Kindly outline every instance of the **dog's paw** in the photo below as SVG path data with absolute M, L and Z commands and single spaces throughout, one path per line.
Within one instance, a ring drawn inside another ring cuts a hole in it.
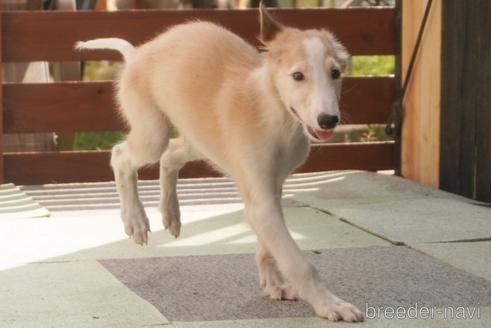
M 169 230 L 169 233 L 176 238 L 178 238 L 180 233 L 181 225 L 181 224 L 180 220 L 172 219 L 166 219 L 170 217 L 168 216 L 167 215 L 165 221 L 164 225 L 165 229 Z
M 159 210 L 161 211 L 163 224 L 166 230 L 168 230 L 170 234 L 176 238 L 179 236 L 181 227 L 179 205 L 170 205 L 168 204 L 164 205 L 161 203 Z
M 297 291 L 291 286 L 289 285 L 284 285 L 282 288 L 282 299 L 285 300 L 298 300 L 298 295 Z
M 287 285 L 282 286 L 272 285 L 266 285 L 263 289 L 264 295 L 269 297 L 270 299 L 275 300 L 297 300 L 298 298 L 297 292 L 291 286 Z
M 284 282 L 278 270 L 271 268 L 264 270 L 260 274 L 260 286 L 262 287 L 264 295 L 268 297 L 273 300 L 298 300 L 298 294 L 296 290 L 290 285 Z
M 123 220 L 125 232 L 136 244 L 143 245 L 148 243 L 148 232 L 150 232 L 149 221 L 143 209 L 143 208 L 126 213 L 123 217 Z
M 325 318 L 331 321 L 359 322 L 364 320 L 363 313 L 355 306 L 349 303 L 341 301 L 342 302 L 332 302 L 319 308 L 320 309 L 315 309 L 317 315 Z

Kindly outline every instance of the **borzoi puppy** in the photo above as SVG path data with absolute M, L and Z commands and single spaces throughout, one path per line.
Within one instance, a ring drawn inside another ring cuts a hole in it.
M 262 288 L 271 299 L 289 299 L 300 298 L 311 304 L 317 314 L 330 320 L 361 321 L 364 315 L 357 308 L 332 294 L 322 283 L 315 268 L 306 260 L 286 228 L 281 207 L 282 186 L 288 175 L 307 158 L 310 143 L 329 139 L 340 118 L 339 103 L 341 88 L 341 76 L 349 55 L 332 34 L 323 30 L 302 30 L 285 26 L 274 20 L 264 8 L 260 8 L 261 41 L 265 50 L 260 52 L 241 38 L 224 28 L 208 22 L 192 22 L 176 26 L 136 49 L 123 39 L 100 39 L 77 43 L 78 49 L 95 49 L 104 48 L 118 50 L 123 54 L 126 64 L 119 80 L 117 96 L 122 116 L 131 128 L 125 140 L 113 147 L 111 162 L 121 203 L 121 213 L 126 233 L 138 244 L 146 244 L 149 222 L 137 193 L 137 171 L 140 167 L 160 160 L 161 208 L 164 225 L 175 238 L 179 235 L 181 225 L 176 186 L 179 170 L 188 161 L 204 159 L 220 171 L 234 179 L 244 202 L 246 219 L 258 237 L 258 247 L 256 258 Z M 179 138 L 168 140 L 172 125 L 179 131 Z

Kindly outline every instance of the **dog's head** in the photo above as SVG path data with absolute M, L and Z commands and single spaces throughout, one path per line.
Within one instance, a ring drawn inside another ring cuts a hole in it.
M 339 102 L 341 90 L 341 76 L 346 66 L 349 55 L 342 44 L 329 32 L 324 30 L 302 30 L 284 26 L 272 18 L 264 7 L 260 5 L 260 23 L 261 27 L 260 40 L 265 47 L 264 55 L 277 92 L 286 109 L 303 125 L 305 132 L 312 141 L 319 142 L 330 138 L 340 118 Z

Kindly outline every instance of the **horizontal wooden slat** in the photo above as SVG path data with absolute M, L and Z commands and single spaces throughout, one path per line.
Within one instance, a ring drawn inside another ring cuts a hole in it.
M 119 118 L 114 105 L 113 84 L 109 82 L 58 82 L 60 83 L 32 84 L 4 84 L 4 133 L 67 132 L 88 131 L 105 131 L 122 130 L 124 126 L 123 121 Z
M 344 78 L 342 86 L 342 97 L 340 107 L 344 124 L 367 124 L 386 123 L 391 110 L 392 105 L 396 98 L 395 89 L 395 81 L 394 77 L 354 77 L 350 78 Z
M 106 151 L 93 152 L 49 152 L 27 153 L 5 153 L 6 182 L 12 182 L 18 184 L 38 184 L 72 182 L 107 181 L 114 180 L 109 164 L 110 152 Z M 393 150 L 394 144 L 390 142 L 369 143 L 332 144 L 313 146 L 308 159 L 305 164 L 300 167 L 298 172 L 305 172 L 348 169 L 358 169 L 374 171 L 393 168 Z M 220 175 L 203 162 L 194 162 L 186 165 L 180 172 L 180 178 L 208 177 Z M 144 179 L 158 179 L 158 168 L 154 166 L 140 170 L 139 178 Z
M 3 60 L 7 62 L 38 61 L 59 61 L 89 59 L 116 59 L 120 58 L 113 52 L 103 51 L 95 51 L 79 53 L 73 50 L 73 46 L 76 41 L 105 37 L 120 37 L 128 40 L 133 44 L 138 45 L 150 39 L 168 27 L 191 20 L 199 19 L 220 23 L 254 44 L 258 44 L 257 37 L 259 31 L 257 10 L 167 10 L 165 11 L 69 12 L 2 12 L 2 32 Z M 389 8 L 369 9 L 282 9 L 272 10 L 285 24 L 301 28 L 326 28 L 334 32 L 353 55 L 395 54 L 395 38 L 394 9 Z
M 350 143 L 316 145 L 312 147 L 310 154 L 307 160 L 296 172 L 312 172 L 332 170 L 357 169 L 371 171 L 394 169 L 394 142 L 389 141 L 386 142 Z
M 114 102 L 113 87 L 111 82 L 65 82 L 61 83 L 37 84 L 4 84 L 4 129 L 6 133 L 66 132 L 89 131 L 104 131 L 121 130 L 125 128 L 122 120 L 118 117 Z M 394 78 L 390 77 L 379 77 L 377 78 L 345 78 L 343 86 L 342 108 L 346 123 L 354 124 L 373 123 L 385 123 L 390 112 L 391 104 L 395 98 Z

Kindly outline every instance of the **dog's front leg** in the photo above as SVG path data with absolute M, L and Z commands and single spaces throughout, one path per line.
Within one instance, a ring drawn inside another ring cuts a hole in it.
M 363 320 L 363 313 L 353 305 L 342 300 L 330 292 L 322 283 L 315 268 L 306 261 L 302 253 L 290 235 L 284 222 L 281 207 L 280 197 L 274 195 L 274 192 L 268 192 L 268 188 L 259 191 L 256 184 L 254 193 L 250 192 L 245 193 L 246 213 L 246 219 L 257 235 L 260 243 L 270 252 L 283 276 L 297 292 L 299 297 L 311 304 L 317 314 L 330 320 L 359 321 Z

